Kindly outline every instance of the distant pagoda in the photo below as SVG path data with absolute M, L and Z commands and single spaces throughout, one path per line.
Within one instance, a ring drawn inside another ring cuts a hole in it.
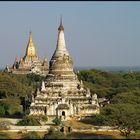
M 46 74 L 46 79 L 47 80 L 43 81 L 41 86 L 33 96 L 32 94 L 32 99 L 31 104 L 29 110 L 29 115 L 40 115 L 40 114 L 48 116 L 60 117 L 64 120 L 65 120 L 72 116 L 86 115 L 99 113 L 99 108 L 98 99 L 96 94 L 92 94 L 89 89 L 84 89 L 82 81 L 79 81 L 76 74 L 74 73 L 73 68 L 73 64 L 72 59 L 69 54 L 66 48 L 65 40 L 64 35 L 64 27 L 61 19 L 60 24 L 60 25 L 58 29 L 58 36 L 56 49 L 50 61 L 49 66 L 49 71 L 47 75 Z
M 48 62 L 46 58 L 45 57 L 43 63 L 42 60 L 37 56 L 36 51 L 32 38 L 32 33 L 30 32 L 29 36 L 29 40 L 27 46 L 25 56 L 20 58 L 19 62 L 18 59 L 18 57 L 15 58 L 15 61 L 12 67 L 8 69 L 8 66 L 6 66 L 5 71 L 10 72 L 16 74 L 25 74 L 34 73 L 42 75 L 46 75 L 48 72 Z

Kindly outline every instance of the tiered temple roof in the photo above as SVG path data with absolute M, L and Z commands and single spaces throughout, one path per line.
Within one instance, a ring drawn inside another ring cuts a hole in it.
M 60 24 L 58 28 L 58 35 L 56 48 L 53 54 L 49 64 L 49 71 L 47 75 L 46 76 L 45 82 L 42 82 L 42 85 L 40 89 L 40 92 L 37 92 L 37 94 L 31 104 L 30 109 L 30 115 L 38 114 L 43 113 L 43 115 L 52 115 L 64 117 L 64 119 L 69 116 L 79 115 L 85 113 L 98 113 L 95 111 L 98 107 L 98 103 L 97 98 L 92 98 L 92 94 L 91 94 L 89 89 L 84 89 L 82 81 L 79 81 L 76 74 L 74 72 L 72 59 L 67 50 L 65 41 L 64 32 L 64 27 L 61 19 Z M 40 106 L 47 106 L 44 110 L 44 112 L 40 112 Z
M 46 75 L 48 72 L 48 63 L 47 58 L 44 58 L 44 59 L 43 63 L 42 61 L 37 55 L 35 46 L 33 42 L 32 35 L 32 34 L 30 31 L 29 37 L 28 44 L 27 42 L 26 52 L 24 57 L 20 57 L 20 59 L 18 62 L 18 57 L 15 58 L 15 61 L 13 65 L 10 69 L 9 72 L 11 72 L 15 74 L 25 74 L 34 73 L 42 75 Z

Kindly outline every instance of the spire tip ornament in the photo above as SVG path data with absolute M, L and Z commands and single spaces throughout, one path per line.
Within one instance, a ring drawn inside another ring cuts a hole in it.
M 62 23 L 62 14 L 60 17 L 60 25 L 58 29 L 60 31 L 64 31 L 64 27 Z

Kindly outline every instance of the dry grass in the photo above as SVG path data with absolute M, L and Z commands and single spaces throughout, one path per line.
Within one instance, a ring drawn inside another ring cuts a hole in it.
M 77 129 L 84 128 L 89 129 L 93 127 L 93 125 L 89 124 L 87 124 L 77 121 L 76 118 L 71 118 L 73 119 L 68 120 L 62 123 L 65 125 L 72 126 L 72 128 Z
M 115 131 L 114 132 L 112 131 L 100 131 L 96 132 L 94 131 L 95 132 L 91 131 L 86 131 L 82 132 L 73 132 L 70 134 L 68 134 L 68 138 L 75 139 L 125 139 L 125 137 L 120 135 L 120 133 Z
M 67 135 L 68 138 L 73 139 L 125 139 L 125 137 L 119 134 L 121 133 L 114 131 L 95 131 L 97 132 L 93 131 L 95 132 L 91 131 L 87 131 L 83 132 L 73 132 Z M 19 132 L 8 132 L 5 134 L 8 134 L 11 139 L 22 139 L 24 134 L 23 134 Z M 37 132 L 37 134 L 38 134 L 40 138 L 44 138 L 43 137 L 46 132 Z M 140 135 L 140 133 L 137 133 L 137 135 L 133 137 L 135 140 L 136 136 L 138 139 Z
M 23 138 L 24 134 L 20 132 L 7 132 L 8 136 L 12 139 L 19 139 Z M 44 138 L 42 137 L 44 136 L 45 132 L 37 132 L 37 133 L 40 138 Z
M 77 132 L 73 132 L 67 135 L 69 137 L 67 138 L 74 139 L 122 139 L 126 138 L 122 136 L 118 130 L 118 132 L 116 131 L 96 131 L 88 130 L 90 131 L 79 132 L 81 131 Z M 73 119 L 63 122 L 63 124 L 68 126 L 72 126 L 73 129 L 79 129 L 79 130 L 84 128 L 89 129 L 93 127 L 93 125 L 89 124 L 87 124 L 77 121 L 76 118 L 71 118 Z M 20 132 L 7 132 L 7 133 L 11 139 L 19 139 L 23 138 L 23 136 L 24 134 Z M 43 137 L 46 132 L 37 132 L 37 134 L 38 134 L 40 138 L 44 138 Z M 138 136 L 136 137 L 140 136 L 140 133 L 135 134 Z M 135 136 L 134 137 L 135 139 Z
M 21 139 L 23 135 L 22 133 L 16 132 L 7 132 L 8 136 L 12 139 Z

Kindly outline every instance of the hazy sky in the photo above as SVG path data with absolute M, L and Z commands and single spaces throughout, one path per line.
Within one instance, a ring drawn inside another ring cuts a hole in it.
M 73 59 L 74 65 L 75 66 L 129 66 L 140 65 L 140 2 L 123 2 L 119 1 L 105 2 L 93 2 L 95 1 L 88 2 L 84 1 L 70 2 L 53 2 L 38 2 L 5 2 L 0 2 L 0 67 L 5 67 L 6 64 L 12 65 L 16 56 L 24 56 L 28 40 L 30 29 L 32 32 L 33 40 L 37 51 L 37 55 L 42 58 L 47 57 L 49 62 L 56 47 L 57 36 L 58 32 L 58 28 L 60 20 L 60 16 L 62 13 L 65 32 L 65 37 L 67 48 L 69 52 Z

